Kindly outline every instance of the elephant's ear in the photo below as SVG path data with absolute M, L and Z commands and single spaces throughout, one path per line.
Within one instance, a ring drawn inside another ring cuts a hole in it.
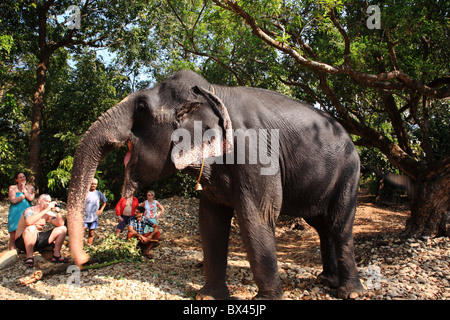
M 200 87 L 196 86 L 192 88 L 192 95 L 196 98 L 182 105 L 176 110 L 177 128 L 172 135 L 173 148 L 172 151 L 172 159 L 177 169 L 181 170 L 190 165 L 202 163 L 202 159 L 222 156 L 225 153 L 231 153 L 233 150 L 233 137 L 231 120 L 227 109 L 221 99 L 212 92 Z

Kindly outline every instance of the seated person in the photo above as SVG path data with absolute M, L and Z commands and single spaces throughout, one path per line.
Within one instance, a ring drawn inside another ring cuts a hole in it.
M 135 214 L 130 219 L 128 229 L 127 239 L 135 237 L 139 240 L 137 246 L 141 248 L 143 255 L 149 258 L 153 258 L 149 253 L 150 249 L 158 245 L 158 241 L 160 234 L 158 226 L 143 216 L 145 208 L 141 206 L 137 206 L 135 210 Z M 153 228 L 153 231 L 144 234 L 145 226 L 147 225 Z
M 19 220 L 16 232 L 15 244 L 18 249 L 26 252 L 26 258 L 25 263 L 30 268 L 34 267 L 34 260 L 33 255 L 35 251 L 39 251 L 54 243 L 54 250 L 52 262 L 69 262 L 67 258 L 61 257 L 60 251 L 68 230 L 64 225 L 64 221 L 59 209 L 55 202 L 51 202 L 51 198 L 48 194 L 44 194 L 39 197 L 37 205 L 28 208 L 24 211 Z M 43 228 L 47 222 L 50 222 L 56 227 L 47 231 L 43 232 Z

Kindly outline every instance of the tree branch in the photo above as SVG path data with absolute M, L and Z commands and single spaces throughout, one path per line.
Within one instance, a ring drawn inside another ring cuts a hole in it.
M 412 151 L 410 145 L 409 138 L 405 127 L 403 124 L 402 118 L 394 98 L 391 94 L 386 94 L 381 97 L 384 103 L 385 109 L 390 118 L 392 125 L 400 147 L 404 150 L 407 154 L 412 155 Z
M 192 49 L 187 48 L 185 45 L 176 40 L 174 41 L 187 52 L 197 55 L 209 58 L 215 61 L 224 68 L 230 71 L 237 80 L 240 85 L 244 84 L 240 78 L 238 73 L 226 63 L 224 63 L 221 59 L 217 57 L 200 51 L 197 47 L 194 36 L 194 30 L 200 20 L 200 18 L 207 4 L 204 4 L 200 13 L 195 22 L 191 32 L 169 0 L 167 0 L 170 9 L 174 14 L 176 18 L 179 22 L 183 28 L 188 39 L 192 47 Z
M 278 41 L 269 35 L 257 22 L 251 15 L 241 8 L 235 0 L 212 0 L 223 8 L 225 4 L 228 9 L 241 16 L 250 27 L 253 33 L 269 45 L 289 55 L 298 63 L 303 66 L 307 67 L 316 72 L 325 72 L 329 74 L 344 74 L 348 75 L 359 82 L 364 82 L 372 87 L 376 87 L 383 82 L 384 89 L 399 89 L 399 84 L 389 82 L 395 79 L 400 81 L 404 86 L 403 90 L 407 88 L 418 92 L 423 95 L 434 98 L 439 99 L 450 97 L 450 86 L 438 89 L 430 87 L 417 81 L 402 71 L 397 70 L 376 74 L 371 74 L 358 71 L 354 69 L 345 62 L 341 65 L 335 66 L 313 60 L 308 59 L 301 55 L 297 50 L 286 43 Z M 346 43 L 345 53 L 349 53 L 349 40 L 344 29 L 338 23 L 335 16 L 336 26 L 343 36 Z
M 389 160 L 411 178 L 415 179 L 421 171 L 425 169 L 424 165 L 418 162 L 410 155 L 384 135 L 374 129 L 364 125 L 351 118 L 334 92 L 328 85 L 326 79 L 328 74 L 322 72 L 318 73 L 320 80 L 320 87 L 334 105 L 341 119 L 341 123 L 349 133 L 363 137 L 364 145 L 374 147 L 378 149 L 387 156 Z
M 344 64 L 349 65 L 350 49 L 350 40 L 347 33 L 337 19 L 335 14 L 335 10 L 331 8 L 330 13 L 330 17 L 334 25 L 338 30 L 344 39 L 345 48 L 344 51 Z

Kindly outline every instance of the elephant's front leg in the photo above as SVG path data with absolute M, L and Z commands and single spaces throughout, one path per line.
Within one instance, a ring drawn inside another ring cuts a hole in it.
M 281 281 L 278 272 L 274 228 L 266 221 L 259 216 L 259 212 L 251 212 L 247 211 L 238 213 L 239 222 L 241 229 L 241 234 L 247 251 L 248 257 L 255 282 L 258 287 L 258 295 L 253 299 L 270 300 L 274 300 L 283 299 L 283 293 Z
M 212 203 L 206 199 L 202 198 L 200 202 L 199 215 L 200 229 L 204 258 L 204 270 L 206 281 L 204 286 L 197 295 L 197 299 L 228 299 L 230 295 L 225 281 L 226 275 L 228 249 L 231 221 L 233 214 L 233 209 L 225 207 Z

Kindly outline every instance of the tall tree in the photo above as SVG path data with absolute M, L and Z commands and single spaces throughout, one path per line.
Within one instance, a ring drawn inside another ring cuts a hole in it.
M 127 37 L 127 32 L 134 29 L 133 25 L 139 17 L 153 11 L 147 0 L 135 1 L 114 0 L 110 1 L 96 0 L 75 1 L 71 0 L 61 1 L 50 0 L 42 1 L 26 1 L 22 0 L 12 3 L 7 1 L 0 4 L 0 13 L 2 17 L 2 34 L 9 35 L 21 44 L 19 50 L 23 53 L 32 53 L 36 58 L 35 88 L 33 96 L 31 123 L 29 167 L 38 178 L 40 173 L 39 167 L 41 143 L 40 139 L 43 113 L 45 109 L 45 91 L 48 72 L 52 55 L 60 48 L 69 48 L 76 51 L 81 47 L 111 47 L 116 46 Z
M 214 59 L 219 67 L 233 75 L 240 84 L 247 76 L 256 74 L 237 57 L 260 63 L 261 68 L 270 68 L 263 75 L 276 74 L 281 82 L 294 87 L 293 93 L 302 97 L 309 95 L 308 101 L 319 103 L 321 108 L 339 120 L 354 137 L 357 145 L 375 148 L 385 155 L 389 161 L 411 180 L 413 188 L 412 213 L 405 230 L 409 236 L 448 234 L 450 198 L 450 152 L 448 125 L 450 88 L 449 64 L 450 31 L 448 15 L 450 5 L 448 1 L 411 1 L 393 0 L 369 7 L 369 3 L 339 0 L 301 1 L 267 0 L 259 1 L 257 6 L 252 0 L 213 0 L 214 6 L 204 1 L 189 1 L 194 10 L 190 10 L 184 1 L 169 0 L 167 4 L 168 14 L 179 25 L 175 39 L 185 52 L 206 57 L 205 63 Z M 240 56 L 233 56 L 231 52 L 240 52 Z M 232 39 L 237 33 L 239 40 Z M 256 54 L 251 58 L 252 51 Z

